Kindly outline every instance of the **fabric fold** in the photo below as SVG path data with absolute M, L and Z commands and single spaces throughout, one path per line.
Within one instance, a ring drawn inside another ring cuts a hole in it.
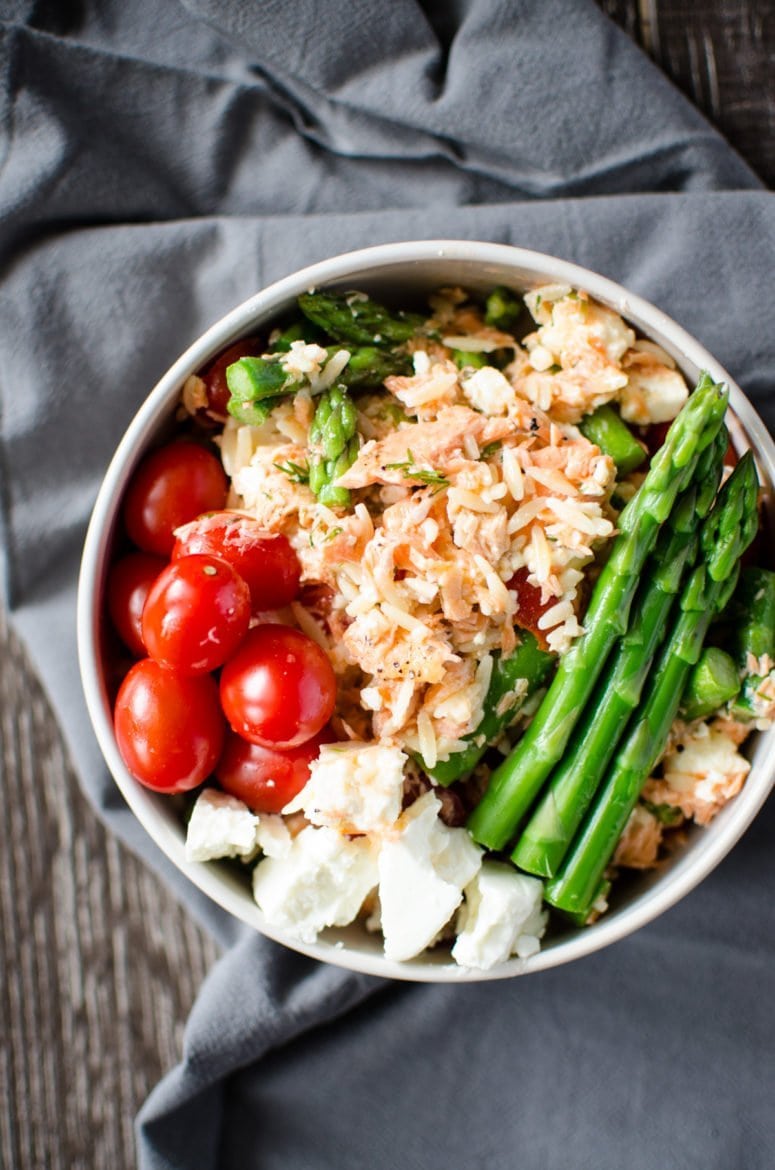
M 102 474 L 130 418 L 165 369 L 205 328 L 256 290 L 298 268 L 341 251 L 402 239 L 458 238 L 516 244 L 572 260 L 614 278 L 666 311 L 714 352 L 773 427 L 775 348 L 769 291 L 775 243 L 774 202 L 744 162 L 591 0 L 455 0 L 251 4 L 242 0 L 91 0 L 55 5 L 17 0 L 0 17 L 0 544 L 5 602 L 55 708 L 84 791 L 107 825 L 154 868 L 227 951 L 204 986 L 189 1022 L 182 1061 L 152 1094 L 138 1122 L 139 1158 L 145 1170 L 269 1167 L 449 1167 L 519 1163 L 542 1170 L 569 1165 L 650 1170 L 657 1165 L 765 1170 L 775 1137 L 768 1097 L 775 1041 L 766 983 L 772 962 L 770 808 L 714 876 L 670 914 L 605 953 L 536 977 L 478 986 L 391 986 L 301 957 L 260 937 L 213 904 L 162 856 L 124 804 L 99 754 L 81 695 L 75 652 L 75 588 L 82 539 Z

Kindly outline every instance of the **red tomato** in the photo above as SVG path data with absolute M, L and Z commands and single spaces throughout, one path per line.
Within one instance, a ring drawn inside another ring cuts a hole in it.
M 226 416 L 230 393 L 226 380 L 226 368 L 244 356 L 260 356 L 263 348 L 257 338 L 241 340 L 224 350 L 201 375 L 205 383 L 208 403 L 207 409 L 221 416 Z
M 199 785 L 211 774 L 219 758 L 225 732 L 225 724 L 219 702 L 217 685 L 210 676 L 188 677 L 169 671 L 151 659 L 142 659 L 132 667 L 120 687 L 114 710 L 114 726 L 119 751 L 130 773 L 141 783 L 152 789 L 170 794 L 186 791 Z
M 312 613 L 327 628 L 333 607 L 334 591 L 330 586 L 317 582 L 307 582 L 300 589 L 299 598 L 301 605 Z
M 641 433 L 646 444 L 651 457 L 653 457 L 663 444 L 671 425 L 670 421 L 654 424 L 647 428 L 642 428 Z M 730 438 L 724 457 L 724 466 L 734 468 L 738 462 L 739 456 Z
M 234 653 L 247 632 L 250 619 L 250 597 L 247 585 L 228 563 L 216 557 L 193 554 L 173 562 L 164 569 L 151 587 L 142 615 L 142 635 L 149 656 L 168 668 L 187 674 L 202 674 L 217 669 Z
M 228 487 L 226 476 L 218 458 L 204 447 L 188 441 L 179 441 L 155 450 L 142 461 L 130 482 L 124 501 L 124 520 L 129 537 L 141 550 L 168 557 L 174 545 L 174 530 L 204 512 L 222 508 L 225 504 Z
M 135 657 L 143 657 L 146 653 L 142 635 L 141 620 L 146 599 L 152 585 L 166 565 L 166 560 L 146 553 L 134 552 L 123 557 L 111 566 L 107 586 L 107 598 L 108 610 L 116 630 L 124 643 Z
M 279 813 L 301 791 L 309 778 L 311 763 L 317 758 L 322 744 L 334 741 L 334 735 L 325 730 L 298 747 L 280 751 L 249 742 L 233 732 L 227 733 L 224 749 L 216 770 L 216 776 L 223 790 L 240 799 L 254 811 L 262 813 Z
M 230 563 L 248 585 L 254 612 L 278 609 L 290 603 L 298 596 L 301 568 L 297 557 L 285 535 L 268 533 L 254 519 L 236 512 L 218 511 L 201 517 L 179 530 L 172 554 L 173 561 L 183 556 L 200 553 L 216 556 Z
M 642 437 L 646 444 L 650 457 L 653 457 L 663 444 L 671 425 L 671 422 L 663 422 L 651 425 L 641 430 Z
M 288 749 L 304 743 L 320 732 L 332 715 L 336 696 L 336 681 L 330 661 L 322 649 L 301 631 L 280 624 L 262 624 L 250 630 L 241 647 L 225 665 L 221 677 L 221 703 L 227 719 L 234 731 L 250 742 L 273 748 Z
M 517 597 L 517 607 L 514 620 L 516 625 L 533 633 L 541 646 L 546 647 L 546 631 L 539 630 L 537 623 L 540 617 L 556 603 L 557 598 L 552 598 L 545 602 L 541 601 L 541 589 L 527 581 L 529 570 L 524 566 L 516 572 L 506 584 L 506 588 L 516 593 Z

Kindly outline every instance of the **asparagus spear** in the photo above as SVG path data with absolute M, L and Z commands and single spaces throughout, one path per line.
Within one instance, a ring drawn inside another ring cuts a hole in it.
M 487 297 L 485 308 L 485 320 L 487 324 L 502 331 L 512 333 L 524 309 L 524 305 L 521 299 L 505 286 L 497 286 Z
M 744 721 L 754 719 L 761 713 L 762 702 L 757 693 L 762 684 L 769 676 L 752 673 L 749 667 L 749 655 L 758 660 L 765 656 L 775 661 L 775 572 L 758 567 L 748 567 L 742 571 L 739 585 L 734 597 L 731 608 L 736 620 L 735 654 L 739 668 L 744 673 L 739 696 L 730 709 L 733 717 Z
M 472 368 L 476 369 L 481 368 L 488 364 L 487 356 L 481 352 L 472 352 L 456 349 L 452 349 L 452 358 L 459 369 Z
M 596 584 L 585 620 L 585 633 L 561 660 L 556 675 L 530 726 L 511 755 L 493 773 L 488 790 L 468 821 L 468 828 L 475 840 L 489 848 L 501 849 L 508 843 L 565 748 L 614 643 L 627 630 L 629 611 L 645 562 L 653 547 L 660 527 L 670 513 L 678 495 L 693 478 L 701 452 L 712 443 L 722 423 L 728 396 L 726 389 L 704 374 L 696 389 L 674 421 L 641 486 L 619 517 L 620 533 Z
M 469 746 L 430 768 L 420 761 L 428 775 L 439 784 L 447 786 L 473 770 L 487 749 L 516 718 L 527 700 L 542 684 L 554 660 L 554 655 L 541 650 L 535 637 L 529 631 L 520 631 L 521 643 L 508 658 L 495 657 L 490 683 L 483 706 L 483 716 L 475 731 L 465 737 Z M 521 680 L 526 680 L 527 686 L 521 695 L 514 696 L 514 689 Z
M 306 389 L 315 391 L 307 376 L 287 367 L 287 351 L 293 342 L 289 340 L 287 348 L 261 357 L 243 357 L 227 368 L 226 377 L 231 396 L 228 406 L 229 413 L 241 422 L 251 425 L 260 425 L 284 396 Z M 350 388 L 358 388 L 381 385 L 389 375 L 409 372 L 412 363 L 409 355 L 369 346 L 352 350 L 347 364 L 337 377 L 338 382 Z M 331 346 L 327 349 L 328 361 L 341 350 L 339 346 Z
M 270 340 L 269 350 L 273 353 L 284 353 L 290 351 L 292 344 L 297 341 L 314 342 L 319 343 L 319 336 L 312 336 L 318 332 L 308 320 L 295 320 Z
M 642 788 L 665 749 L 672 724 L 676 716 L 686 680 L 699 655 L 710 622 L 729 600 L 739 575 L 739 558 L 755 535 L 758 525 L 757 505 L 758 485 L 753 457 L 749 453 L 742 458 L 721 491 L 701 533 L 701 562 L 694 569 L 682 594 L 679 612 L 664 646 L 655 673 L 650 677 L 644 702 L 632 718 L 607 780 L 558 874 L 545 887 L 545 898 L 550 904 L 573 915 L 576 920 L 587 917 L 611 857 Z
M 350 388 L 378 387 L 391 375 L 411 373 L 412 367 L 411 356 L 400 351 L 393 351 L 372 346 L 364 346 L 352 349 L 348 364 L 338 377 L 338 381 Z M 330 347 L 329 353 L 337 352 L 337 347 Z
M 612 458 L 621 476 L 628 475 L 643 463 L 647 457 L 644 447 L 640 444 L 617 412 L 609 404 L 604 404 L 592 413 L 582 418 L 578 425 L 580 431 L 591 442 L 596 444 L 602 452 Z
M 513 863 L 532 874 L 549 877 L 556 872 L 599 785 L 631 713 L 637 708 L 646 678 L 662 638 L 675 597 L 679 594 L 687 566 L 692 566 L 697 552 L 699 524 L 711 507 L 721 475 L 723 457 L 727 443 L 726 427 L 722 427 L 714 442 L 702 452 L 697 469 L 697 483 L 685 490 L 662 530 L 635 603 L 631 623 L 582 718 L 582 722 L 512 854 Z
M 389 347 L 406 342 L 424 326 L 425 320 L 422 316 L 401 310 L 391 312 L 362 293 L 354 292 L 338 294 L 319 291 L 301 294 L 298 299 L 299 307 L 306 317 L 322 329 L 335 341 L 359 345 Z
M 286 353 L 280 352 L 260 357 L 244 357 L 228 366 L 226 372 L 226 380 L 231 396 L 227 408 L 230 414 L 239 421 L 251 425 L 260 425 L 284 395 L 298 392 L 308 384 L 306 377 L 285 367 Z
M 351 497 L 348 489 L 335 486 L 334 481 L 350 467 L 357 457 L 359 446 L 356 409 L 344 387 L 335 386 L 321 394 L 309 432 L 310 449 L 309 460 L 309 486 L 321 503 L 331 507 L 349 507 Z
M 703 719 L 717 711 L 731 700 L 736 698 L 740 690 L 740 677 L 734 660 L 730 654 L 715 645 L 704 648 L 697 663 L 690 672 L 682 697 L 680 709 L 680 716 L 687 721 Z

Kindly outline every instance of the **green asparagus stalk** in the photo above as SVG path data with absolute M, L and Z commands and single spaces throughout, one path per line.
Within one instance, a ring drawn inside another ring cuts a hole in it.
M 734 718 L 744 721 L 755 719 L 761 713 L 762 701 L 758 695 L 759 688 L 773 673 L 772 668 L 766 676 L 751 671 L 749 664 L 749 655 L 758 660 L 765 656 L 775 661 L 775 573 L 769 570 L 751 566 L 742 571 L 739 585 L 730 607 L 737 620 L 734 643 L 736 661 L 743 678 L 739 695 L 731 707 L 731 713 Z M 764 705 L 769 705 L 766 699 Z
M 698 527 L 710 508 L 720 479 L 727 438 L 725 426 L 714 441 L 701 455 L 696 477 L 703 489 L 692 484 L 679 499 L 660 536 L 637 595 L 630 624 L 582 717 L 581 723 L 511 855 L 517 867 L 547 878 L 555 874 L 598 788 L 630 716 L 637 707 L 655 655 L 662 640 L 673 604 L 682 587 L 686 571 L 694 562 L 698 545 Z
M 318 342 L 317 329 L 307 320 L 297 320 L 287 326 L 275 336 L 270 339 L 269 351 L 273 353 L 282 353 L 289 352 L 293 343 L 297 341 Z
M 338 294 L 319 291 L 301 294 L 298 299 L 299 307 L 306 317 L 317 325 L 330 337 L 337 342 L 368 346 L 390 347 L 406 342 L 424 326 L 426 320 L 420 315 L 400 310 L 391 312 L 362 293 L 354 292 Z
M 231 396 L 228 405 L 228 412 L 239 421 L 251 425 L 260 425 L 285 395 L 295 393 L 307 386 L 308 382 L 305 376 L 288 370 L 285 366 L 286 354 L 280 351 L 276 354 L 259 357 L 243 357 L 226 368 L 226 380 Z
M 348 507 L 351 501 L 349 490 L 335 486 L 334 481 L 346 471 L 356 459 L 359 448 L 359 438 L 357 428 L 357 410 L 343 386 L 335 386 L 321 394 L 309 432 L 310 451 L 309 456 L 309 486 L 320 502 L 330 507 Z
M 730 701 L 736 698 L 740 690 L 740 679 L 737 667 L 732 656 L 717 646 L 709 646 L 704 648 L 697 663 L 690 673 L 681 699 L 680 714 L 686 722 L 705 718 L 717 711 Z
M 472 771 L 485 752 L 516 719 L 529 697 L 535 693 L 545 680 L 555 656 L 542 650 L 534 636 L 529 631 L 520 631 L 520 644 L 508 658 L 494 658 L 493 671 L 483 707 L 483 716 L 475 731 L 464 737 L 469 746 L 430 768 L 420 761 L 427 774 L 440 785 L 448 786 Z M 523 679 L 528 684 L 521 693 L 515 695 L 515 688 Z
M 749 454 L 743 457 L 717 497 L 717 501 L 704 524 L 701 536 L 701 561 L 692 573 L 681 596 L 679 612 L 663 648 L 654 674 L 650 677 L 643 702 L 631 720 L 606 781 L 560 871 L 545 887 L 545 897 L 549 904 L 573 915 L 577 921 L 588 916 L 609 862 L 643 786 L 664 751 L 688 675 L 699 657 L 710 622 L 729 600 L 739 575 L 739 558 L 753 539 L 758 525 L 757 505 L 758 485 L 753 457 Z
M 505 286 L 497 286 L 487 297 L 485 308 L 485 320 L 487 324 L 504 332 L 514 333 L 513 332 L 524 310 L 524 305 L 521 299 Z
M 315 391 L 307 376 L 288 369 L 286 354 L 291 342 L 286 347 L 260 357 L 243 357 L 227 368 L 226 377 L 231 396 L 228 406 L 229 413 L 239 421 L 251 425 L 261 425 L 284 396 L 296 393 L 304 389 Z M 352 350 L 347 364 L 337 377 L 339 383 L 349 388 L 379 387 L 389 375 L 410 372 L 411 362 L 409 355 L 369 346 Z M 341 350 L 339 346 L 327 347 L 328 361 Z M 289 327 L 285 337 L 290 337 L 294 327 Z
M 349 362 L 339 376 L 338 381 L 351 389 L 381 386 L 388 376 L 411 373 L 412 368 L 411 356 L 405 353 L 372 346 L 363 346 L 351 350 Z M 338 352 L 336 347 L 331 347 L 330 353 Z
M 599 576 L 585 619 L 585 632 L 561 660 L 556 675 L 531 725 L 513 752 L 493 773 L 488 790 L 468 821 L 468 828 L 475 840 L 488 848 L 501 849 L 509 842 L 565 748 L 616 639 L 626 632 L 630 609 L 644 565 L 654 545 L 659 529 L 671 512 L 677 496 L 693 478 L 701 452 L 713 442 L 723 420 L 728 396 L 726 388 L 703 375 L 696 389 L 674 421 L 639 490 L 619 516 L 620 535 L 615 539 L 609 559 Z
M 598 446 L 602 452 L 612 458 L 621 476 L 627 476 L 644 462 L 648 456 L 646 450 L 637 440 L 619 414 L 609 404 L 604 404 L 592 413 L 583 417 L 578 425 L 579 429 L 588 440 Z
M 474 352 L 452 349 L 452 358 L 459 369 L 472 368 L 476 369 L 481 368 L 488 364 L 487 356 L 483 353 L 478 351 Z

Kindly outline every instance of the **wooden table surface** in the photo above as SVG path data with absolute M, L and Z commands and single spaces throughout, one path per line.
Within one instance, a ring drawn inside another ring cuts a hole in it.
M 179 1060 L 184 1022 L 203 977 L 217 957 L 217 949 L 151 874 L 103 828 L 80 792 L 48 705 L 19 645 L 0 612 L 0 799 L 5 818 L 5 844 L 0 861 L 0 1102 L 0 1165 L 8 1170 L 85 1170 L 134 1167 L 133 1119 L 139 1105 L 163 1073 Z M 599 0 L 604 10 L 632 36 L 723 133 L 770 187 L 775 183 L 775 0 Z

